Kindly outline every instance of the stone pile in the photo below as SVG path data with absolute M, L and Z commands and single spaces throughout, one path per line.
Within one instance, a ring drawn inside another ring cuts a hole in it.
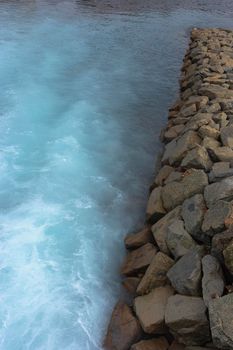
M 183 64 L 180 86 L 180 98 L 169 111 L 169 120 L 166 128 L 162 133 L 162 139 L 165 144 L 165 149 L 161 161 L 161 167 L 151 187 L 146 216 L 146 226 L 139 232 L 127 235 L 125 242 L 128 253 L 122 268 L 123 284 L 132 297 L 132 306 L 120 301 L 114 308 L 105 342 L 105 348 L 111 350 L 196 350 L 233 349 L 233 167 L 233 32 L 221 29 L 194 29 L 191 33 L 191 42 Z

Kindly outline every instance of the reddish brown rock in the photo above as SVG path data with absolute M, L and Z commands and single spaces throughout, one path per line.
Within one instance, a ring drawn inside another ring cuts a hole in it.
M 104 343 L 104 348 L 107 350 L 129 350 L 130 346 L 139 340 L 141 335 L 141 329 L 140 325 L 138 321 L 133 314 L 129 306 L 121 302 L 118 302 L 113 311 L 106 337 Z
M 124 241 L 127 249 L 135 249 L 140 247 L 152 241 L 152 234 L 150 228 L 147 227 L 136 233 L 131 233 L 126 236 Z
M 169 346 L 169 350 L 185 350 L 185 346 L 181 344 L 180 345 L 177 341 L 173 341 L 170 347 Z
M 130 294 L 135 295 L 136 293 L 136 292 L 138 285 L 139 284 L 141 279 L 138 277 L 128 277 L 124 279 L 122 283 L 123 286 Z
M 159 337 L 161 338 L 147 340 L 143 340 L 133 345 L 130 349 L 131 350 L 166 350 L 169 348 L 169 344 L 165 337 Z

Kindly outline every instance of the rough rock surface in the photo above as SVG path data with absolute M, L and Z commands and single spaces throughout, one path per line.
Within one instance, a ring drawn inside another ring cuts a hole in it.
M 151 193 L 148 201 L 146 213 L 148 217 L 153 216 L 151 215 L 156 216 L 156 219 L 158 219 L 162 217 L 166 212 L 163 206 L 161 195 L 162 187 L 156 187 Z
M 213 183 L 205 187 L 204 193 L 204 197 L 208 207 L 215 204 L 218 200 L 232 200 L 233 198 L 233 176 L 226 178 L 219 182 L 215 183 Z
M 143 340 L 133 345 L 130 349 L 131 350 L 168 350 L 169 346 L 169 344 L 165 337 L 159 337 L 161 338 L 147 340 Z
M 212 236 L 216 233 L 223 231 L 226 227 L 231 226 L 229 225 L 233 223 L 233 206 L 231 202 L 227 202 L 222 200 L 220 200 L 210 207 L 205 214 L 202 226 L 202 231 L 206 234 Z
M 226 266 L 232 275 L 233 273 L 233 239 L 227 246 L 224 250 L 223 252 L 224 260 Z
M 150 229 L 147 227 L 136 233 L 132 233 L 127 235 L 124 242 L 127 249 L 133 249 L 138 248 L 147 243 L 151 242 L 152 238 L 152 234 Z
M 222 296 L 224 289 L 224 283 L 223 274 L 219 261 L 214 257 L 210 255 L 207 255 L 203 257 L 202 262 L 202 268 L 203 272 L 202 285 L 203 298 L 206 305 L 208 307 L 210 301 L 215 298 L 220 297 Z

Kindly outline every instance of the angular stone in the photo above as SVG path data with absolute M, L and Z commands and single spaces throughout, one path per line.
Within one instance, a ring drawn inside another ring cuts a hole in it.
M 177 171 L 173 171 L 168 177 L 165 182 L 165 184 L 166 184 L 173 181 L 180 181 L 182 179 L 183 173 Z
M 160 337 L 156 339 L 143 340 L 133 345 L 130 349 L 131 350 L 168 350 L 169 346 L 169 344 L 165 337 Z
M 189 119 L 185 126 L 184 132 L 191 131 L 189 130 L 195 131 L 199 129 L 200 127 L 205 126 L 212 122 L 213 124 L 212 114 L 210 113 L 197 113 L 196 115 Z
M 130 346 L 139 340 L 141 335 L 141 329 L 140 325 L 138 321 L 134 316 L 129 306 L 122 302 L 118 302 L 113 311 L 104 344 L 104 348 L 108 350 L 128 350 Z
M 201 127 L 200 128 L 198 132 L 199 135 L 204 139 L 206 137 L 208 137 L 212 138 L 217 139 L 219 138 L 220 134 L 219 130 L 216 129 L 208 125 L 205 125 Z
M 223 252 L 224 260 L 226 266 L 232 275 L 233 273 L 233 239 L 224 250 Z
M 218 201 L 210 207 L 205 214 L 202 227 L 202 231 L 206 234 L 210 236 L 212 236 L 216 233 L 218 233 L 222 231 L 232 223 L 233 223 L 233 206 L 231 202 L 227 202 L 225 201 L 222 200 Z
M 210 173 L 209 174 L 209 178 L 210 182 L 216 182 L 226 177 L 233 176 L 233 168 L 230 168 L 230 163 L 228 162 L 217 162 L 216 164 L 215 162 Z
M 219 98 L 228 99 L 233 98 L 233 91 L 214 84 L 212 85 L 206 86 L 200 89 L 199 92 L 202 95 L 208 96 L 211 99 Z
M 191 96 L 185 104 L 185 106 L 189 106 L 191 104 L 195 103 L 197 107 L 197 109 L 199 109 L 203 107 L 207 104 L 209 100 L 207 96 Z
M 196 105 L 194 102 L 193 104 L 191 104 L 187 106 L 182 107 L 180 111 L 180 115 L 183 117 L 187 117 L 195 114 L 197 110 Z
M 216 258 L 210 255 L 207 255 L 203 257 L 202 262 L 202 268 L 203 272 L 202 285 L 203 298 L 206 305 L 208 307 L 210 301 L 215 298 L 217 297 L 221 297 L 223 295 L 224 289 L 224 282 L 223 273 L 220 264 Z
M 174 171 L 174 168 L 170 166 L 166 165 L 164 165 L 160 170 L 156 177 L 155 182 L 158 186 L 162 186 L 164 183 L 164 182 L 170 174 L 171 173 Z
M 216 348 L 210 347 L 205 347 L 193 346 L 192 346 L 185 347 L 185 350 L 218 350 Z
M 220 147 L 213 149 L 209 150 L 209 153 L 214 162 L 220 161 L 223 162 L 231 162 L 233 159 L 233 150 L 231 148 L 227 147 L 223 146 L 225 147 Z
M 167 303 L 169 297 L 174 294 L 173 288 L 169 286 L 160 287 L 155 289 L 150 293 L 144 296 L 140 296 L 135 299 L 134 305 L 136 314 L 144 331 L 149 334 L 164 333 L 166 332 L 165 321 L 164 323 L 165 314 L 165 310 Z
M 131 276 L 136 275 L 141 272 L 145 271 L 151 262 L 157 251 L 157 250 L 153 244 L 149 243 L 147 243 L 141 247 L 127 254 L 126 258 L 121 270 L 121 273 L 126 276 Z
M 126 236 L 124 241 L 127 249 L 133 249 L 141 247 L 143 245 L 152 241 L 152 234 L 151 230 L 147 227 L 136 233 L 131 233 Z
M 212 243 L 211 254 L 216 257 L 219 261 L 223 263 L 224 261 L 223 252 L 227 247 L 229 244 L 233 239 L 233 229 L 231 228 L 229 228 L 229 229 L 221 233 L 217 234 L 215 234 L 212 240 Z
M 209 155 L 207 151 L 204 147 L 198 145 L 198 146 L 189 151 L 186 155 L 181 163 L 181 167 L 183 167 L 187 169 L 192 168 L 200 169 L 204 169 L 205 171 L 209 171 L 212 166 L 212 162 L 209 157 Z
M 173 287 L 177 292 L 178 294 L 194 296 L 201 296 L 201 281 L 202 275 L 201 262 L 201 258 L 204 252 L 200 250 L 192 250 L 181 258 L 168 272 L 167 275 Z
M 206 209 L 204 198 L 202 194 L 197 194 L 192 197 L 187 199 L 183 202 L 181 214 L 185 224 L 185 228 L 192 236 L 198 240 L 202 241 L 202 236 L 201 227 Z
M 233 318 L 233 294 L 229 294 L 219 298 L 217 298 L 209 302 L 209 312 L 210 324 L 213 342 L 216 347 L 220 349 L 229 350 L 233 350 L 233 334 L 232 330 Z
M 215 138 L 207 137 L 207 136 L 203 139 L 202 146 L 204 147 L 208 150 L 213 150 L 219 147 L 220 147 L 220 142 L 214 139 Z
M 179 205 L 178 207 L 174 209 L 168 213 L 161 219 L 156 223 L 153 225 L 151 229 L 155 240 L 160 250 L 164 253 L 168 255 L 170 254 L 169 250 L 167 246 L 166 239 L 168 231 L 168 228 L 173 221 L 180 218 L 181 208 Z
M 233 176 L 226 178 L 216 183 L 213 183 L 205 187 L 204 193 L 204 197 L 207 205 L 209 207 L 213 205 L 218 201 L 221 200 L 225 200 L 229 201 L 233 199 Z
M 134 295 L 136 294 L 136 290 L 140 282 L 141 278 L 137 277 L 128 277 L 124 279 L 122 283 L 123 287 L 131 294 Z
M 175 181 L 168 184 L 162 188 L 162 199 L 164 208 L 168 211 L 183 203 L 184 200 L 198 193 L 202 193 L 206 185 L 208 185 L 208 177 L 203 170 L 195 169 L 188 169 L 184 174 L 181 181 Z
M 146 272 L 137 288 L 137 294 L 141 295 L 146 294 L 152 291 L 152 289 L 156 288 L 157 287 L 163 286 L 168 283 L 167 282 L 167 273 L 170 268 L 174 265 L 174 260 L 173 260 L 168 256 L 161 252 L 158 252 L 154 257 Z
M 183 131 L 184 127 L 184 125 L 180 124 L 181 125 L 176 125 L 167 129 L 164 133 L 164 137 L 165 141 L 169 142 L 175 138 L 178 137 L 179 134 Z
M 152 216 L 153 214 L 153 217 L 156 216 L 156 219 L 160 219 L 166 212 L 164 208 L 163 207 L 162 199 L 161 198 L 162 188 L 161 186 L 156 188 L 151 192 L 148 202 L 146 212 L 148 218 Z
M 221 135 L 220 133 L 222 144 L 223 142 L 223 145 L 228 147 L 233 148 L 233 125 L 231 126 L 225 127 L 221 129 Z
M 169 327 L 170 331 L 180 343 L 184 343 L 186 345 L 200 345 L 204 344 L 210 340 L 209 324 L 206 315 L 206 307 L 202 299 L 203 298 L 178 295 L 171 296 L 168 301 L 165 313 L 165 324 Z

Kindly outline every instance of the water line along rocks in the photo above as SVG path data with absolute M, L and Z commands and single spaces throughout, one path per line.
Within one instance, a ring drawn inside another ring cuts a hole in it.
M 105 340 L 105 348 L 109 350 L 200 350 L 233 349 L 233 31 L 221 29 L 192 29 L 189 48 L 184 59 L 180 83 L 180 98 L 169 110 L 167 126 L 161 135 L 165 147 L 161 162 L 161 166 L 152 185 L 146 212 L 146 225 L 140 232 L 128 235 L 124 240 L 128 253 L 121 271 L 124 277 L 123 284 L 131 295 L 128 305 L 124 302 L 118 303 L 114 309 Z

